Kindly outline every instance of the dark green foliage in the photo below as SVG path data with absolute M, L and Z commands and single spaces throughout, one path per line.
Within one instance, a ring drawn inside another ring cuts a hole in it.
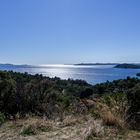
M 71 103 L 73 99 L 73 97 L 72 96 L 68 96 L 61 94 L 60 93 L 57 97 L 57 101 L 64 105 L 66 107 L 68 107 Z
M 98 84 L 93 86 L 81 80 L 74 80 L 70 79 L 66 80 L 62 80 L 56 77 L 54 78 L 45 77 L 39 74 L 33 75 L 26 73 L 23 74 L 10 71 L 8 72 L 4 71 L 0 71 L 0 111 L 3 115 L 8 118 L 15 117 L 17 113 L 22 117 L 29 113 L 31 113 L 40 116 L 44 116 L 51 118 L 54 116 L 63 116 L 62 113 L 77 113 L 87 111 L 86 105 L 82 101 L 87 98 L 94 99 L 95 95 L 101 96 L 104 101 L 110 106 L 112 101 L 110 98 L 117 102 L 124 100 L 124 101 L 128 100 L 128 106 L 130 107 L 128 111 L 129 120 L 134 121 L 137 125 L 139 121 L 140 103 L 140 78 L 132 78 L 128 77 L 123 80 L 116 80 L 112 82 L 107 81 L 106 83 Z M 3 122 L 3 116 L 0 114 L 0 121 Z
M 129 120 L 135 128 L 140 130 L 140 83 L 138 84 L 133 88 L 131 89 L 127 92 L 127 96 L 129 103 L 130 108 L 129 108 L 128 112 L 129 116 Z
M 25 136 L 36 135 L 37 133 L 37 132 L 34 126 L 30 125 L 26 128 L 27 127 L 23 128 L 23 129 L 21 133 L 19 134 Z
M 124 103 L 127 99 L 126 94 L 120 93 L 116 93 L 114 94 L 104 94 L 101 99 L 102 101 L 103 102 L 109 106 L 111 107 L 111 106 L 115 100 L 116 103 Z M 125 105 L 126 105 L 126 104 L 125 103 Z
M 0 125 L 4 123 L 6 119 L 5 115 L 2 113 L 0 113 Z
M 87 98 L 93 94 L 93 89 L 91 88 L 86 88 L 85 90 L 80 93 L 80 98 L 82 99 L 83 98 Z
M 136 87 L 134 86 L 138 83 L 140 83 L 140 79 L 136 78 L 133 78 L 127 77 L 127 79 L 113 80 L 115 81 L 111 82 L 108 81 L 104 83 L 98 84 L 93 87 L 93 92 L 94 94 L 98 94 L 113 93 L 126 93 L 126 91 L 134 87 Z
M 93 93 L 98 94 L 103 97 L 103 101 L 111 107 L 112 105 L 112 100 L 114 97 L 114 100 L 119 101 L 121 101 L 121 103 L 127 102 L 127 109 L 128 107 L 127 116 L 127 120 L 132 128 L 135 128 L 140 130 L 140 79 L 138 78 L 133 78 L 127 77 L 127 79 L 116 80 L 112 82 L 105 82 L 107 83 L 98 84 L 93 87 Z M 124 107 L 122 106 L 124 109 L 125 107 L 124 105 Z
M 0 72 L 0 111 L 6 113 L 8 112 L 12 114 L 13 113 L 16 113 L 14 112 L 13 112 L 13 108 L 15 108 L 16 110 L 17 106 L 16 101 L 17 101 L 16 94 L 16 81 L 12 79 L 9 73 L 4 72 Z
M 80 80 L 74 80 L 70 79 L 66 80 L 61 80 L 60 78 L 54 77 L 56 78 L 42 77 L 44 76 L 38 74 L 34 75 L 32 75 L 25 73 L 23 74 L 10 71 L 8 72 L 4 72 L 0 71 L 0 111 L 6 115 L 7 117 L 14 116 L 18 113 L 19 114 L 24 117 L 27 113 L 32 113 L 38 115 L 45 115 L 48 117 L 50 117 L 61 112 L 64 108 L 68 108 L 74 102 L 80 98 L 80 95 L 84 93 L 85 95 L 87 91 L 87 93 L 86 97 L 87 97 L 92 94 L 92 90 L 90 90 L 91 86 L 84 81 Z

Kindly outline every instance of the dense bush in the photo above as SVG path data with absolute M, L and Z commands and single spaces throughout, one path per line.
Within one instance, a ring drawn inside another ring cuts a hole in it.
M 112 82 L 107 81 L 107 82 L 95 85 L 93 88 L 93 93 L 98 94 L 113 93 L 126 93 L 126 91 L 136 86 L 137 83 L 140 83 L 140 79 L 136 78 L 132 78 L 128 77 L 125 79 L 115 80 Z
M 11 72 L 2 72 L 1 70 L 0 75 L 0 111 L 6 115 L 7 117 L 14 116 L 18 113 L 22 116 L 26 115 L 28 113 L 33 113 L 37 115 L 47 115 L 45 116 L 50 117 L 56 114 L 62 112 L 63 109 L 75 104 L 75 103 L 72 102 L 79 102 L 79 98 L 83 98 L 83 94 L 86 97 L 91 95 L 92 93 L 91 85 L 87 84 L 85 81 L 79 80 L 74 80 L 70 79 L 66 80 L 60 80 L 62 79 L 56 77 L 54 78 L 44 77 L 41 75 L 35 74 L 37 75 L 32 75 L 25 73 L 23 74 L 10 71 Z M 87 96 L 86 94 L 87 91 Z
M 109 108 L 118 108 L 118 111 L 116 110 L 115 112 L 120 112 L 116 114 L 118 114 L 123 115 L 121 116 L 125 115 L 125 121 L 127 121 L 131 127 L 132 128 L 140 129 L 140 79 L 127 77 L 127 79 L 123 79 L 112 81 L 114 82 L 109 82 L 107 81 L 106 83 L 98 84 L 93 87 L 93 93 L 98 94 L 100 95 L 103 103 L 105 103 L 104 108 L 106 104 Z M 92 110 L 93 113 L 97 115 L 95 116 L 99 116 L 100 112 L 96 111 L 97 110 Z M 112 116 L 110 115 L 104 115 L 107 116 Z M 114 115 L 116 116 L 118 115 Z
M 140 111 L 140 79 L 127 77 L 126 79 L 116 80 L 112 82 L 107 81 L 107 82 L 99 84 L 93 86 L 81 80 L 74 80 L 70 79 L 66 80 L 62 80 L 56 77 L 54 78 L 45 77 L 39 74 L 33 75 L 26 73 L 23 74 L 10 71 L 8 72 L 4 71 L 0 71 L 0 111 L 2 115 L 0 115 L 0 121 L 3 122 L 3 116 L 8 118 L 15 117 L 18 113 L 22 118 L 27 114 L 31 113 L 40 116 L 46 116 L 47 118 L 58 117 L 63 118 L 63 114 L 72 113 L 72 114 L 77 113 L 85 113 L 88 109 L 98 116 L 100 113 L 90 107 L 95 106 L 95 96 L 97 94 L 96 99 L 100 98 L 103 104 L 102 108 L 106 106 L 108 107 L 105 109 L 110 109 L 112 108 L 119 112 L 120 116 L 117 118 L 121 118 L 121 113 L 124 114 L 124 109 L 129 107 L 127 114 L 128 121 L 133 122 L 134 126 L 139 125 L 140 119 L 139 113 Z M 87 98 L 94 101 L 85 101 Z M 94 105 L 87 105 L 93 103 Z M 127 102 L 129 104 L 124 104 Z
M 4 123 L 6 119 L 5 115 L 2 113 L 0 113 L 0 125 Z
M 128 89 L 127 96 L 129 103 L 130 108 L 129 108 L 128 112 L 129 116 L 128 115 L 129 119 L 130 123 L 131 121 L 132 126 L 140 130 L 140 83 L 138 84 L 133 88 L 129 90 Z

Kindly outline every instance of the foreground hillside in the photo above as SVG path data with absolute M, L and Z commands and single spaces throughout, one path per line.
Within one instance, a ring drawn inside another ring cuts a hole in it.
M 116 128 L 115 126 L 108 126 L 104 124 L 103 124 L 102 120 L 93 118 L 93 116 L 68 116 L 61 122 L 58 120 L 45 120 L 41 118 L 37 117 L 28 117 L 23 119 L 19 119 L 15 121 L 9 121 L 3 124 L 0 128 L 0 140 L 50 140 L 119 140 L 139 140 L 140 138 L 140 132 L 135 130 L 131 130 L 125 129 L 124 130 Z
M 26 73 L 22 74 L 13 72 L 2 72 L 1 70 L 0 75 L 0 140 L 4 140 L 8 139 L 15 140 L 58 140 L 92 140 L 96 139 L 111 140 L 124 139 L 128 140 L 135 139 L 140 139 L 140 80 L 137 78 L 129 78 L 122 80 L 118 80 L 95 85 L 95 86 L 90 85 L 84 81 L 80 80 L 62 80 L 58 78 L 52 78 L 44 77 L 41 75 L 30 75 Z

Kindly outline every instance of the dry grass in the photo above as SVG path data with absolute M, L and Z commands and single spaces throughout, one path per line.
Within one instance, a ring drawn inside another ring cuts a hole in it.
M 116 95 L 115 96 L 107 95 L 104 97 L 103 97 L 99 100 L 97 100 L 96 105 L 95 107 L 90 110 L 90 113 L 92 113 L 94 117 L 99 118 L 103 120 L 104 125 L 111 126 L 116 126 L 117 128 L 126 129 L 128 126 L 128 124 L 126 120 L 127 120 L 127 113 L 128 107 L 127 102 L 123 99 L 124 97 L 120 98 L 122 97 L 117 98 L 115 97 Z M 117 96 L 119 96 L 118 94 Z
M 48 132 L 52 130 L 52 126 L 48 124 L 44 121 L 42 120 L 38 120 L 34 122 L 30 122 L 29 124 L 25 125 L 24 124 L 21 130 L 20 135 L 26 136 L 27 135 L 35 135 L 41 132 Z
M 93 119 L 92 117 L 88 116 L 66 116 L 63 122 L 56 120 L 48 120 L 46 121 L 41 118 L 38 118 L 34 117 L 22 120 L 17 120 L 13 122 L 14 121 L 7 122 L 3 125 L 0 128 L 0 140 L 8 140 L 9 138 L 12 140 L 29 140 L 27 139 L 36 140 L 55 140 L 67 139 L 70 140 L 84 140 L 84 138 L 88 135 L 89 135 L 91 128 L 92 130 L 94 120 Z
M 74 126 L 74 125 L 79 124 L 81 123 L 81 120 L 84 118 L 82 116 L 80 117 L 80 116 L 76 117 L 75 116 L 66 116 L 63 121 L 62 123 L 62 127 L 67 127 L 67 126 Z M 82 118 L 81 117 L 82 117 Z
M 92 107 L 90 111 L 90 115 L 78 115 L 76 116 L 72 115 L 68 116 L 64 116 L 63 121 L 59 121 L 61 120 L 59 118 L 54 120 L 47 120 L 42 118 L 36 117 L 28 117 L 27 119 L 21 120 L 20 119 L 14 122 L 11 121 L 4 124 L 0 127 L 0 140 L 8 140 L 10 137 L 10 140 L 30 140 L 28 139 L 35 140 L 88 140 L 116 140 L 120 139 L 125 140 L 134 140 L 132 139 L 138 140 L 140 137 L 140 132 L 133 131 L 129 130 L 127 130 L 126 115 L 127 105 L 125 108 L 125 102 L 122 102 L 119 98 L 119 100 L 114 99 L 114 97 L 109 97 L 109 100 L 105 98 L 97 100 L 94 105 L 94 107 Z M 93 116 L 90 116 L 92 112 Z
M 113 112 L 112 109 L 111 109 L 107 106 L 104 105 L 101 110 L 101 115 L 100 115 L 102 119 L 104 124 L 108 126 L 115 126 L 119 128 L 125 128 L 126 127 L 126 123 L 124 118 L 123 115 L 124 114 L 120 114 L 114 110 Z
M 90 132 L 85 139 L 85 140 L 89 140 L 94 139 L 98 137 L 99 138 L 103 137 L 105 133 L 104 130 L 104 126 L 102 125 L 102 121 L 98 120 L 97 120 L 93 122 L 93 124 L 92 128 Z
M 128 131 L 128 133 L 122 133 L 122 131 L 120 131 L 115 127 L 111 126 L 105 126 L 102 119 L 98 120 L 89 115 L 85 115 L 87 116 L 65 116 L 64 120 L 63 122 L 56 120 L 47 120 L 47 121 L 41 118 L 31 117 L 27 119 L 20 120 L 16 120 L 16 122 L 11 121 L 9 122 L 4 123 L 0 128 L 0 140 L 47 140 L 96 140 L 115 140 L 119 139 L 126 140 L 134 140 L 132 139 L 138 140 L 140 137 L 140 132 L 132 131 Z M 21 132 L 25 132 L 22 134 L 21 136 Z

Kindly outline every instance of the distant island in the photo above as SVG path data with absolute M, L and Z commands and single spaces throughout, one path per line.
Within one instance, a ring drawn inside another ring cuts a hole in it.
M 24 68 L 22 67 L 27 68 L 36 67 L 34 66 L 25 64 L 21 65 L 9 64 L 0 64 L 0 67 L 3 68 L 10 68 L 8 67 L 16 68 L 14 67 L 19 68 Z
M 118 65 L 120 63 L 80 63 L 78 64 L 73 64 L 76 65 Z
M 48 66 L 46 65 L 47 66 L 39 65 L 31 65 L 23 64 L 19 65 L 13 64 L 0 64 L 0 68 L 46 68 Z
M 117 65 L 113 68 L 117 68 L 130 69 L 140 69 L 140 64 L 119 64 Z

